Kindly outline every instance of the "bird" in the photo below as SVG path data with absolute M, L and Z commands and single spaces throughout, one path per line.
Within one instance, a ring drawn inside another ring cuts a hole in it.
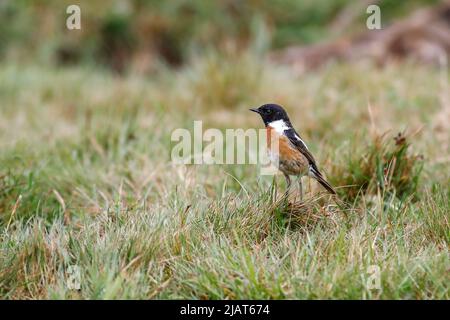
M 327 182 L 318 168 L 316 161 L 303 140 L 293 127 L 287 113 L 281 105 L 270 103 L 262 105 L 258 108 L 252 108 L 249 110 L 259 114 L 264 122 L 267 132 L 267 145 L 270 159 L 275 159 L 279 169 L 284 175 L 287 185 L 287 193 L 290 189 L 291 185 L 291 180 L 290 176 L 298 176 L 298 181 L 301 200 L 302 198 L 302 188 L 301 177 L 306 175 L 315 179 L 330 193 L 335 195 L 336 193 L 333 187 Z M 272 143 L 276 138 L 278 142 L 278 148 L 273 148 Z

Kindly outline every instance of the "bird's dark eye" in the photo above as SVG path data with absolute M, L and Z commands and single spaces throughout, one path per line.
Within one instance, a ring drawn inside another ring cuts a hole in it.
M 266 114 L 271 114 L 272 111 L 269 109 L 267 109 L 266 112 Z

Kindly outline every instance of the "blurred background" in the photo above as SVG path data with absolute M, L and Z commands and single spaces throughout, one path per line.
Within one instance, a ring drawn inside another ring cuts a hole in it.
M 122 74 L 129 71 L 147 74 L 157 71 L 161 65 L 177 68 L 185 66 L 194 57 L 213 51 L 231 54 L 248 50 L 260 55 L 273 54 L 272 58 L 277 62 L 296 65 L 298 70 L 314 68 L 330 60 L 338 59 L 351 60 L 367 56 L 379 63 L 388 58 L 414 57 L 422 61 L 435 62 L 441 52 L 448 52 L 450 47 L 450 7 L 448 1 L 430 0 L 374 0 L 368 1 L 330 0 L 251 0 L 247 1 L 229 0 L 214 1 L 186 0 L 161 1 L 157 0 L 87 1 L 23 0 L 1 0 L 0 5 L 0 59 L 4 61 L 14 61 L 22 63 L 31 61 L 60 66 L 79 64 L 91 64 Z M 382 31 L 371 31 L 366 28 L 366 7 L 371 4 L 377 4 L 381 10 Z M 66 7 L 74 3 L 81 7 L 81 30 L 67 30 L 66 25 Z M 422 8 L 433 8 L 429 12 Z

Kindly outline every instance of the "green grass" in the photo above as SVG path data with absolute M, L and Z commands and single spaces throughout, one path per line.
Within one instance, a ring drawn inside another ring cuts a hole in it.
M 195 61 L 180 71 L 163 70 L 151 78 L 131 75 L 121 78 L 94 69 L 78 68 L 57 70 L 38 66 L 2 65 L 0 69 L 0 226 L 0 298 L 48 298 L 118 299 L 129 298 L 260 299 L 325 298 L 364 299 L 449 299 L 450 179 L 448 152 L 448 135 L 436 135 L 436 124 L 443 106 L 439 70 L 408 64 L 379 69 L 365 64 L 329 66 L 317 73 L 298 76 L 281 67 L 260 63 L 256 58 L 244 54 L 229 58 L 212 55 Z M 285 105 L 328 179 L 338 188 L 340 199 L 337 206 L 314 182 L 303 181 L 307 188 L 304 205 L 288 204 L 274 199 L 275 189 L 280 194 L 285 188 L 280 176 L 275 186 L 271 178 L 259 176 L 256 165 L 183 166 L 170 164 L 170 134 L 174 128 L 192 128 L 192 120 L 204 120 L 204 127 L 231 128 L 261 128 L 260 120 L 247 109 L 270 100 Z M 367 289 L 368 267 L 374 265 L 380 268 L 382 290 Z M 76 265 L 81 270 L 81 290 L 68 289 L 68 267 Z M 406 132 L 405 143 L 395 143 L 397 132 Z

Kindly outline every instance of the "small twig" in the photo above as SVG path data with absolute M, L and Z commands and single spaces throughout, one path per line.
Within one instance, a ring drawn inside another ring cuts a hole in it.
M 16 201 L 11 214 L 10 218 L 6 227 L 5 231 L 7 234 L 10 225 L 14 217 L 18 207 L 22 198 L 22 195 L 20 194 Z
M 152 299 L 158 294 L 165 288 L 167 287 L 170 282 L 171 282 L 172 278 L 169 278 L 154 290 L 148 297 L 148 299 Z
M 57 200 L 61 206 L 63 211 L 64 214 L 66 210 L 65 200 L 64 202 L 64 200 L 60 193 L 55 189 L 53 189 L 53 192 Z

